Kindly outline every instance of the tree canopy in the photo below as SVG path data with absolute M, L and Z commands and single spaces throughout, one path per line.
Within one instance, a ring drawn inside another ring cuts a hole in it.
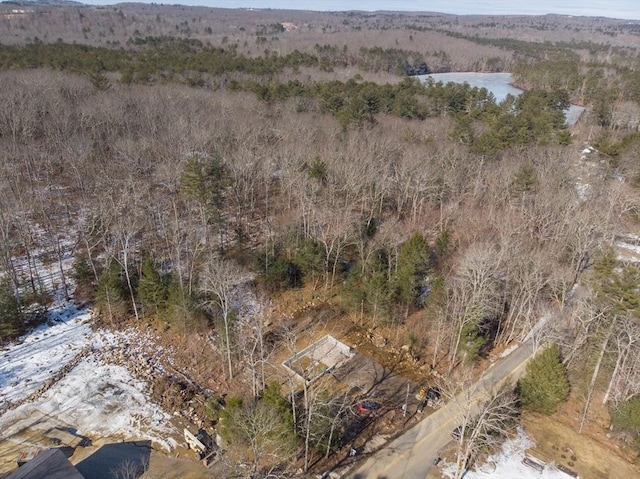
M 570 391 L 570 386 L 566 370 L 560 359 L 560 353 L 557 345 L 553 344 L 534 357 L 527 366 L 525 375 L 518 383 L 522 403 L 524 407 L 548 415 L 554 414 L 557 406 L 568 398 Z

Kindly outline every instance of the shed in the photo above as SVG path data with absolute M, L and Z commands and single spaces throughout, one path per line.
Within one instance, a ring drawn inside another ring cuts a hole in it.
M 69 461 L 61 449 L 49 449 L 40 453 L 17 470 L 11 474 L 5 479 L 85 479 Z

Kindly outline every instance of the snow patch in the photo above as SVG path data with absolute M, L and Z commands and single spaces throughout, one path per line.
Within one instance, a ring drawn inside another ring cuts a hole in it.
M 144 381 L 136 379 L 126 367 L 113 363 L 122 358 L 134 358 L 149 368 L 160 369 L 159 356 L 170 356 L 171 351 L 156 346 L 152 333 L 131 328 L 116 332 L 101 330 L 93 331 L 91 325 L 92 312 L 87 308 L 82 309 L 69 300 L 75 287 L 72 276 L 75 231 L 71 230 L 66 235 L 58 236 L 57 250 L 33 247 L 28 256 L 13 258 L 13 263 L 25 291 L 29 288 L 48 293 L 53 300 L 47 311 L 47 322 L 34 329 L 15 342 L 0 348 L 0 441 L 28 428 L 43 430 L 64 425 L 77 430 L 79 434 L 96 438 L 149 439 L 168 450 L 177 447 L 177 441 L 168 436 L 180 437 L 179 432 L 169 422 L 170 416 L 150 401 L 146 393 L 148 388 Z M 34 224 L 31 231 L 35 245 L 51 243 L 44 228 Z
M 177 443 L 169 435 L 179 436 L 179 432 L 169 423 L 169 415 L 150 402 L 146 394 L 147 385 L 142 381 L 135 379 L 126 367 L 109 363 L 110 352 L 117 351 L 127 357 L 144 358 L 159 369 L 158 354 L 170 356 L 170 352 L 155 344 L 153 334 L 129 328 L 122 331 L 111 332 L 103 329 L 92 331 L 90 320 L 93 314 L 88 310 L 78 310 L 71 302 L 59 302 L 50 311 L 49 320 L 0 352 L 0 411 L 12 409 L 0 416 L 1 437 L 5 438 L 26 428 L 46 429 L 57 426 L 61 423 L 78 430 L 81 435 L 97 437 L 120 437 L 130 439 L 149 439 L 167 450 L 174 448 Z M 56 382 L 51 381 L 57 373 L 60 379 Z
M 502 352 L 499 356 L 500 358 L 504 358 L 506 357 L 519 347 L 519 344 L 513 344 Z
M 576 189 L 578 197 L 580 201 L 585 201 L 587 198 L 587 194 L 590 188 L 590 184 L 576 183 Z
M 505 442 L 499 452 L 489 457 L 485 463 L 470 471 L 465 475 L 465 479 L 566 479 L 570 477 L 561 471 L 557 470 L 553 464 L 546 465 L 541 473 L 522 463 L 527 450 L 535 445 L 522 429 L 518 428 L 516 437 Z M 446 464 L 443 468 L 443 473 L 446 477 L 453 478 L 455 473 L 455 464 Z
M 617 240 L 615 244 L 618 250 L 617 261 L 632 262 L 636 263 L 640 261 L 640 236 L 628 234 L 630 235 L 621 235 L 616 238 Z
M 9 405 L 24 399 L 41 387 L 50 377 L 59 371 L 79 354 L 90 343 L 91 329 L 88 321 L 91 317 L 91 312 L 87 310 L 78 310 L 71 302 L 59 305 L 52 309 L 51 318 L 56 321 L 51 325 L 43 324 L 22 338 L 20 342 L 10 345 L 0 353 L 0 410 Z
M 542 330 L 551 319 L 552 317 L 551 313 L 547 312 L 548 313 L 543 314 L 539 321 L 535 323 L 526 336 L 523 341 L 524 342 L 532 338 Z
M 143 382 L 135 379 L 125 367 L 111 364 L 104 364 L 97 358 L 91 357 L 83 360 L 66 376 L 33 402 L 22 405 L 0 418 L 0 428 L 6 436 L 27 427 L 38 429 L 40 425 L 49 426 L 46 421 L 41 421 L 40 417 L 52 418 L 77 428 L 79 434 L 94 437 L 121 437 L 135 439 L 149 439 L 170 451 L 173 445 L 164 438 L 169 434 L 176 434 L 177 430 L 168 423 L 169 416 L 150 402 L 144 393 L 146 386 Z

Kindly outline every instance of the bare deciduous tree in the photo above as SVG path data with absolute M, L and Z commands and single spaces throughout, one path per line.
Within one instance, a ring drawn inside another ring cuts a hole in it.
M 216 256 L 210 259 L 205 265 L 201 275 L 201 290 L 211 298 L 206 302 L 209 307 L 214 306 L 218 308 L 221 316 L 224 340 L 223 340 L 227 358 L 227 365 L 229 378 L 233 379 L 232 344 L 233 311 L 237 307 L 234 303 L 233 292 L 233 288 L 248 278 L 248 277 L 236 263 Z
M 473 328 L 478 328 L 485 319 L 490 319 L 499 311 L 499 282 L 496 275 L 497 269 L 496 251 L 489 244 L 478 244 L 469 248 L 461 259 L 455 275 L 451 280 L 448 303 L 448 310 L 455 325 L 450 353 L 450 371 L 456 364 L 461 343 L 465 339 L 462 335 L 473 333 Z
M 517 398 L 512 387 L 507 385 L 499 389 L 486 391 L 482 390 L 477 382 L 473 381 L 470 376 L 466 376 L 457 382 L 457 388 L 452 389 L 451 385 L 444 385 L 442 389 L 444 394 L 455 407 L 458 426 L 454 430 L 452 434 L 457 444 L 455 479 L 461 479 L 465 472 L 478 458 L 480 452 L 496 448 L 502 441 L 507 433 L 515 424 L 515 419 L 518 413 Z

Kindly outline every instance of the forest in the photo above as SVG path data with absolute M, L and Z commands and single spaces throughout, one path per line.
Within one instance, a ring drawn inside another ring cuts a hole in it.
M 389 360 L 406 365 L 405 375 L 420 384 L 430 372 L 453 378 L 485 369 L 489 358 L 530 337 L 550 347 L 536 357 L 503 413 L 553 415 L 570 409 L 570 428 L 593 437 L 608 435 L 631 464 L 640 460 L 640 23 L 581 17 L 460 17 L 445 15 L 249 11 L 127 4 L 108 7 L 32 5 L 26 13 L 12 14 L 13 3 L 2 3 L 0 13 L 0 340 L 12 341 L 41 321 L 52 299 L 35 265 L 36 255 L 61 268 L 66 255 L 73 256 L 73 274 L 61 278 L 73 301 L 92 305 L 101 324 L 116 330 L 130 324 L 150 324 L 177 344 L 200 341 L 211 345 L 205 356 L 185 361 L 182 368 L 207 397 L 200 413 L 240 460 L 251 463 L 251 477 L 288 477 L 292 461 L 307 473 L 343 446 L 345 393 L 315 391 L 314 401 L 285 392 L 272 360 L 315 323 L 348 325 L 348 331 L 385 337 Z M 524 94 L 498 102 L 486 88 L 422 81 L 413 75 L 449 71 L 510 72 Z M 465 459 L 485 452 L 498 430 L 459 447 L 459 474 L 464 473 Z M 251 296 L 273 312 L 246 318 L 240 298 Z M 563 112 L 572 103 L 587 107 L 577 125 L 567 126 Z M 620 242 L 635 245 L 635 255 L 620 249 Z M 165 401 L 176 387 L 168 380 Z

